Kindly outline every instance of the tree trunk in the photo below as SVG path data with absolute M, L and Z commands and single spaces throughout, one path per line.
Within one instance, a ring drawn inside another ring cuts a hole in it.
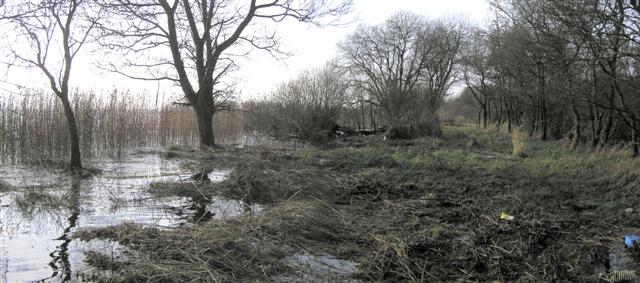
M 582 129 L 581 121 L 581 117 L 579 112 L 577 108 L 574 103 L 571 103 L 571 108 L 573 113 L 575 132 L 575 138 L 573 146 L 575 147 L 575 146 L 579 145 L 581 138 L 581 127 Z
M 489 120 L 485 123 L 485 127 L 486 129 L 487 125 L 491 119 L 492 115 L 491 106 L 492 106 L 491 99 L 487 99 L 486 101 L 487 109 L 487 120 Z
M 541 104 L 542 102 L 541 114 L 542 132 L 542 140 L 544 141 L 548 140 L 548 119 L 546 105 L 546 100 L 543 95 L 542 99 Z
M 67 95 L 61 95 L 60 98 L 63 104 L 64 111 L 67 122 L 70 138 L 70 154 L 71 152 L 70 167 L 72 169 L 81 169 L 82 167 L 79 139 L 78 131 L 74 113 L 70 103 Z
M 638 137 L 637 127 L 637 123 L 634 121 L 632 124 L 632 151 L 633 157 L 638 157 L 640 152 L 640 147 Z
M 366 114 L 365 108 L 364 107 L 364 103 L 362 102 L 360 102 L 360 107 L 363 127 L 367 127 Z M 370 122 L 369 124 L 371 124 Z
M 614 109 L 616 109 L 615 100 L 615 87 L 613 82 L 611 82 L 610 91 L 607 98 L 607 106 L 608 108 L 606 116 L 606 121 L 604 127 L 601 131 L 600 141 L 602 145 L 608 144 L 611 133 L 613 127 L 614 119 Z M 612 80 L 616 80 L 615 75 L 610 75 L 612 78 Z
M 497 100 L 497 114 L 496 129 L 499 130 L 500 130 L 501 126 L 503 123 L 503 111 L 504 113 L 503 104 L 503 99 L 500 95 Z
M 489 111 L 488 106 L 489 103 L 486 95 L 484 95 L 483 98 L 483 102 L 481 103 L 483 123 L 482 127 L 485 129 L 487 128 Z
M 371 104 L 369 104 L 370 120 L 371 118 L 372 127 L 374 130 L 377 129 L 376 119 L 374 113 L 373 109 L 373 105 Z
M 506 104 L 508 111 L 507 109 L 508 133 L 511 134 L 512 132 L 512 121 L 516 121 L 517 117 L 513 117 L 515 112 L 513 108 L 512 102 L 509 98 L 508 102 L 507 106 Z
M 483 129 L 486 129 L 488 124 L 488 108 L 485 104 L 483 107 L 482 114 L 483 112 Z
M 597 127 L 598 123 L 597 121 L 597 117 L 595 113 L 595 108 L 594 103 L 590 102 L 590 112 L 591 132 L 591 145 L 593 148 L 597 147 L 597 146 L 599 142 L 599 128 Z
M 212 148 L 215 144 L 214 134 L 213 127 L 213 110 L 204 103 L 200 103 L 193 106 L 196 114 L 197 124 L 199 132 L 200 144 L 200 148 Z
M 598 146 L 599 142 L 600 122 L 601 124 L 598 111 L 596 107 L 597 83 L 596 67 L 595 62 L 591 62 L 591 74 L 592 78 L 591 85 L 591 101 L 589 101 L 589 105 L 591 125 L 591 145 L 594 149 Z
M 533 137 L 534 133 L 537 131 L 538 127 L 538 122 L 539 108 L 536 104 L 535 109 L 535 116 L 534 114 L 531 122 L 531 126 L 529 130 L 529 137 Z

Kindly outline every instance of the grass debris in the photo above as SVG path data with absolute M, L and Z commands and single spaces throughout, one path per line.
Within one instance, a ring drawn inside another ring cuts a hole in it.
M 194 168 L 213 168 L 222 160 L 236 158 L 228 164 L 234 167 L 227 179 L 219 183 L 156 184 L 149 189 L 157 194 L 189 196 L 221 196 L 265 205 L 261 212 L 169 230 L 145 228 L 132 224 L 76 233 L 80 239 L 108 238 L 117 241 L 139 256 L 126 264 L 98 265 L 118 267 L 103 280 L 169 282 L 194 281 L 287 281 L 288 276 L 301 273 L 289 261 L 297 255 L 327 255 L 357 263 L 357 272 L 345 275 L 344 280 L 397 282 L 484 281 L 597 281 L 606 275 L 638 267 L 620 267 L 610 262 L 620 251 L 621 235 L 639 231 L 640 215 L 627 212 L 639 210 L 640 196 L 635 190 L 640 184 L 640 161 L 619 150 L 596 152 L 581 148 L 567 148 L 553 142 L 526 141 L 528 158 L 513 157 L 512 135 L 494 130 L 484 130 L 467 127 L 445 127 L 442 137 L 417 139 L 402 143 L 381 141 L 351 146 L 347 143 L 336 147 L 271 150 L 261 148 L 240 150 L 220 149 L 202 153 L 188 164 Z M 515 217 L 510 221 L 500 220 L 501 211 Z M 197 153 L 179 152 L 180 158 L 189 158 Z M 467 146 L 470 139 L 478 145 Z M 323 278 L 304 279 L 319 281 Z

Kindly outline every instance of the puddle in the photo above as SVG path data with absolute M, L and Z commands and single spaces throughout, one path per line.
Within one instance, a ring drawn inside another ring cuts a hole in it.
M 46 282 L 78 281 L 77 276 L 88 269 L 83 262 L 85 251 L 118 252 L 122 249 L 118 244 L 97 241 L 85 242 L 71 240 L 71 235 L 78 229 L 96 228 L 131 222 L 153 227 L 170 228 L 186 225 L 196 220 L 222 219 L 239 216 L 252 208 L 260 211 L 260 207 L 249 208 L 237 201 L 215 198 L 208 205 L 196 206 L 188 198 L 159 198 L 147 193 L 148 183 L 161 181 L 172 182 L 186 180 L 191 173 L 182 171 L 176 161 L 164 160 L 153 154 L 135 154 L 123 161 L 97 160 L 86 162 L 85 166 L 102 170 L 101 174 L 86 180 L 73 180 L 58 170 L 46 170 L 25 166 L 0 166 L 0 179 L 17 189 L 0 193 L 0 282 L 30 282 L 42 280 Z M 213 182 L 226 178 L 227 172 L 215 171 L 208 175 Z
M 357 271 L 357 263 L 351 261 L 339 259 L 329 255 L 295 255 L 286 259 L 294 270 L 298 270 L 297 274 L 283 278 L 283 281 L 292 282 L 361 282 L 357 280 L 348 277 Z
M 214 197 L 211 203 L 206 206 L 206 210 L 212 213 L 212 219 L 227 219 L 241 216 L 241 215 L 246 213 L 248 211 L 255 213 L 262 211 L 262 207 L 258 205 L 253 205 L 249 206 L 243 205 L 238 205 L 238 201 L 225 199 L 224 198 Z

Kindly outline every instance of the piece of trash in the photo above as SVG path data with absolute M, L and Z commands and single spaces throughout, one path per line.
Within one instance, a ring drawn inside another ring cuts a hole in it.
M 511 221 L 515 219 L 515 217 L 506 213 L 507 212 L 501 212 L 500 216 L 500 220 Z
M 627 208 L 624 210 L 626 214 L 632 214 L 633 212 L 633 208 Z
M 637 248 L 640 246 L 640 236 L 636 234 L 626 234 L 624 240 L 626 247 L 630 249 Z

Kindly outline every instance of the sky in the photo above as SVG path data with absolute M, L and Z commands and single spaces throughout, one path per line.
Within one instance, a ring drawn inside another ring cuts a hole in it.
M 290 21 L 280 24 L 277 28 L 283 49 L 289 52 L 293 55 L 283 60 L 277 60 L 266 53 L 259 51 L 254 52 L 242 62 L 239 69 L 233 76 L 237 82 L 238 97 L 243 100 L 268 94 L 281 83 L 294 78 L 297 74 L 306 69 L 320 66 L 337 55 L 337 44 L 341 42 L 360 25 L 373 25 L 383 23 L 386 18 L 399 11 L 410 11 L 432 19 L 453 16 L 463 16 L 473 23 L 482 23 L 486 18 L 488 6 L 486 0 L 378 0 L 354 0 L 355 4 L 351 18 L 356 18 L 350 25 L 319 27 Z M 115 88 L 127 88 L 135 92 L 157 93 L 158 89 L 169 97 L 179 94 L 180 90 L 165 83 L 161 84 L 136 81 L 111 73 L 98 70 L 92 63 L 96 60 L 87 54 L 82 54 L 75 62 L 71 84 L 81 89 L 107 90 Z M 14 82 L 20 85 L 26 85 L 32 88 L 47 88 L 38 70 L 25 71 L 14 68 L 9 72 L 0 71 L 0 91 L 12 87 L 5 82 Z

